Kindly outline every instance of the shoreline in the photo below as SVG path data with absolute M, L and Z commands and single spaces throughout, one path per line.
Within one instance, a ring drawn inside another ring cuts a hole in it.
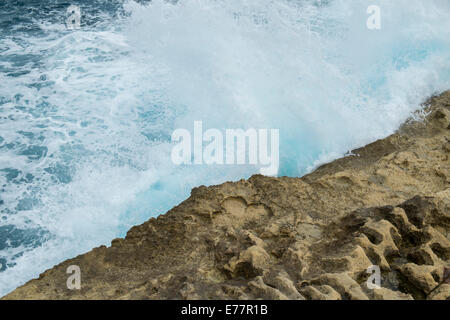
M 443 284 L 443 269 L 450 264 L 450 159 L 450 90 L 426 102 L 429 113 L 423 121 L 408 120 L 392 135 L 355 150 L 349 155 L 321 166 L 301 178 L 253 176 L 248 179 L 215 186 L 194 188 L 189 198 L 166 213 L 130 229 L 124 239 L 114 239 L 110 247 L 102 246 L 61 263 L 6 295 L 2 299 L 369 299 L 446 299 L 450 297 L 450 284 Z M 380 266 L 382 289 L 367 289 L 367 268 L 372 265 Z M 72 265 L 80 266 L 81 290 L 67 289 L 67 268 Z

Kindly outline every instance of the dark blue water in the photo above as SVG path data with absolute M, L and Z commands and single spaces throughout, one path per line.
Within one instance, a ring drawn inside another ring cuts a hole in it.
M 175 166 L 171 160 L 171 133 L 178 128 L 192 129 L 194 120 L 202 120 L 205 128 L 280 129 L 280 175 L 300 176 L 319 164 L 340 156 L 349 150 L 390 134 L 430 95 L 450 88 L 450 5 L 448 0 L 377 0 L 382 10 L 382 28 L 376 31 L 366 29 L 367 8 L 373 1 L 342 0 L 328 1 L 261 0 L 239 1 L 187 0 L 175 2 L 157 1 L 22 1 L 0 1 L 0 296 L 63 260 L 124 235 L 129 227 L 164 212 L 187 197 L 192 187 L 245 178 L 259 171 L 259 166 Z M 70 4 L 79 7 L 81 12 L 79 29 L 66 28 Z

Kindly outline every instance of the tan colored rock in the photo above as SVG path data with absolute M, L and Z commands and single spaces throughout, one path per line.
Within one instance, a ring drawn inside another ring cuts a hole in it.
M 249 287 L 256 295 L 261 297 L 262 299 L 271 300 L 289 300 L 289 297 L 284 294 L 277 289 L 269 286 L 265 284 L 261 277 L 260 276 L 255 279 L 256 280 L 251 281 L 248 283 Z
M 307 286 L 303 288 L 300 289 L 300 292 L 309 299 L 312 300 L 341 300 L 341 295 L 329 285 L 324 285 L 320 286 Z
M 398 291 L 394 291 L 386 288 L 381 288 L 377 289 L 373 290 L 374 299 L 377 300 L 413 300 L 413 298 L 411 295 L 403 293 Z
M 328 285 L 335 289 L 340 294 L 343 299 L 348 300 L 348 299 L 355 300 L 368 300 L 368 297 L 363 291 L 359 284 L 346 273 L 328 274 L 321 275 L 318 279 L 312 281 L 321 285 Z
M 425 292 L 429 292 L 435 288 L 438 284 L 433 277 L 433 273 L 436 271 L 434 266 L 421 265 L 417 265 L 412 263 L 409 263 L 401 267 L 401 271 L 404 276 L 407 277 L 410 282 L 417 287 L 421 289 Z
M 450 284 L 442 284 L 431 293 L 429 294 L 428 299 L 431 300 L 450 300 Z
M 269 265 L 270 256 L 268 254 L 263 248 L 255 245 L 245 250 L 240 253 L 239 257 L 233 257 L 225 267 L 225 269 L 231 272 L 234 276 L 240 275 L 249 278 L 253 277 L 257 275 L 261 275 L 263 272 Z
M 303 300 L 305 299 L 299 292 L 292 281 L 289 276 L 286 272 L 281 272 L 276 275 L 272 277 L 267 275 L 263 278 L 267 284 L 274 288 L 276 288 L 290 299 L 293 300 Z

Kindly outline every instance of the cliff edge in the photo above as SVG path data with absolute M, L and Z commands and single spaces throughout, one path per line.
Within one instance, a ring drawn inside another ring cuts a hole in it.
M 417 119 L 410 119 L 395 134 L 354 151 L 348 156 L 332 162 L 301 178 L 273 178 L 256 175 L 249 179 L 217 186 L 195 188 L 188 199 L 165 214 L 130 229 L 125 239 L 114 239 L 110 247 L 102 246 L 56 266 L 8 294 L 4 299 L 450 299 L 450 282 L 448 278 L 450 259 L 450 90 L 429 100 Z M 67 267 L 75 264 L 81 269 L 81 290 L 67 290 Z M 379 266 L 381 274 L 381 288 L 371 290 L 366 283 L 370 275 L 366 269 L 373 265 Z

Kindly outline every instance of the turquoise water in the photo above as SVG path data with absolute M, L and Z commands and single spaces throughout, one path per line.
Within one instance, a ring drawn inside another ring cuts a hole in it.
M 0 3 L 0 296 L 63 260 L 124 235 L 131 226 L 163 213 L 187 197 L 192 187 L 245 178 L 259 172 L 258 166 L 174 166 L 171 161 L 171 133 L 178 128 L 192 129 L 194 120 L 202 120 L 205 128 L 276 128 L 280 130 L 280 175 L 300 176 L 322 163 L 336 158 L 355 148 L 392 133 L 428 96 L 450 88 L 450 2 L 446 0 L 377 0 L 381 10 L 381 30 L 368 30 L 366 9 L 373 1 L 350 0 L 318 1 L 270 0 L 223 1 L 199 0 L 138 2 L 126 1 L 7 1 Z M 67 7 L 71 4 L 78 5 L 82 12 L 80 30 L 66 29 Z

